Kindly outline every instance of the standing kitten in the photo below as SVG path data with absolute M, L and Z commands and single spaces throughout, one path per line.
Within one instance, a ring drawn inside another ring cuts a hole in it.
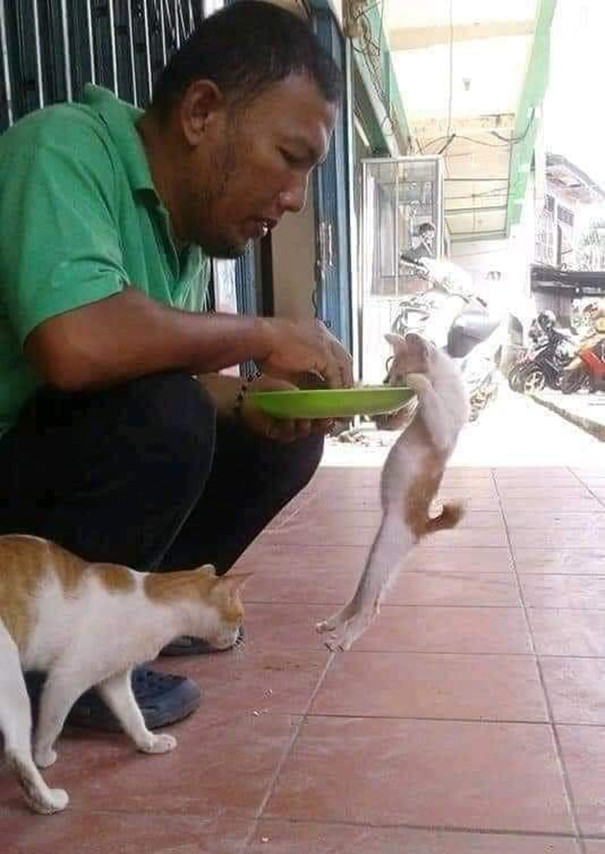
M 378 612 L 381 600 L 403 559 L 420 538 L 434 531 L 455 527 L 464 513 L 461 505 L 445 503 L 439 517 L 429 518 L 430 505 L 437 493 L 447 461 L 453 451 L 459 432 L 468 419 L 468 403 L 465 388 L 457 368 L 448 356 L 413 332 L 404 337 L 388 333 L 387 339 L 394 349 L 394 360 L 387 381 L 392 385 L 407 385 L 417 392 L 418 404 L 413 421 L 392 447 L 384 466 L 381 478 L 382 521 L 373 543 L 361 578 L 352 600 L 339 612 L 316 627 L 320 633 L 331 632 L 327 645 L 332 650 L 347 650 L 366 629 Z M 397 413 L 390 421 L 390 426 L 400 426 Z
M 140 751 L 162 754 L 175 748 L 177 739 L 167 734 L 157 735 L 148 730 L 133 695 L 130 676 L 134 665 L 155 658 L 164 645 L 182 633 L 203 637 L 219 649 L 234 645 L 244 614 L 238 591 L 247 575 L 217 578 L 211 564 L 192 571 L 157 574 L 142 573 L 112 564 L 90 564 L 51 542 L 26 535 L 0 536 L 0 729 L 3 733 L 6 757 L 33 810 L 46 815 L 66 808 L 69 799 L 65 790 L 48 788 L 37 767 L 48 767 L 57 759 L 53 746 L 76 699 L 94 685 Z M 22 670 L 40 670 L 48 673 L 41 699 L 33 756 L 31 742 L 32 713 Z

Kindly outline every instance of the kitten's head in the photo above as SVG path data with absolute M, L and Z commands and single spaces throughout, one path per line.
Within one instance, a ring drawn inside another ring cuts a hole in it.
M 386 340 L 390 343 L 394 351 L 393 359 L 387 376 L 386 383 L 392 386 L 404 386 L 406 382 L 406 376 L 411 373 L 425 374 L 430 373 L 431 363 L 435 357 L 436 349 L 431 343 L 417 334 L 409 332 L 404 336 L 393 333 L 389 333 L 385 335 Z
M 216 576 L 215 568 L 208 564 L 200 569 L 211 577 L 211 582 L 208 597 L 208 604 L 215 609 L 217 616 L 216 629 L 208 634 L 205 638 L 210 644 L 218 649 L 227 649 L 233 646 L 238 639 L 240 627 L 242 626 L 244 617 L 244 608 L 241 598 L 241 589 L 252 573 L 242 573 L 235 575 Z

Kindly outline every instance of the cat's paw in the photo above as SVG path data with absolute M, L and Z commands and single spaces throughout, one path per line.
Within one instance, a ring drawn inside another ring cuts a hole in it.
M 177 745 L 177 740 L 174 736 L 167 734 L 163 734 L 157 735 L 150 733 L 150 738 L 144 743 L 137 745 L 142 752 L 153 754 L 160 754 L 172 751 Z
M 321 634 L 332 631 L 336 628 L 336 624 L 330 619 L 326 619 L 328 620 L 317 622 L 315 625 L 315 629 L 317 633 Z
M 65 809 L 69 803 L 69 794 L 63 789 L 56 788 L 50 790 L 52 810 L 54 812 L 59 812 Z
M 41 815 L 48 815 L 62 811 L 66 808 L 69 802 L 69 795 L 65 790 L 56 788 L 57 789 L 49 789 L 43 794 L 30 791 L 27 796 L 27 801 L 32 810 Z
M 57 758 L 57 753 L 51 748 L 36 748 L 34 752 L 34 760 L 36 765 L 40 768 L 47 768 L 53 765 Z
M 326 642 L 327 649 L 334 652 L 349 650 L 355 641 L 365 632 L 372 620 L 372 617 L 357 616 L 348 620 L 341 626 L 334 630 Z
M 321 634 L 334 631 L 340 626 L 347 622 L 350 606 L 347 606 L 342 609 L 325 620 L 316 623 L 315 628 L 318 633 Z
M 432 388 L 432 384 L 426 375 L 418 373 L 410 373 L 406 375 L 406 385 L 416 391 L 418 395 L 420 395 L 427 390 Z

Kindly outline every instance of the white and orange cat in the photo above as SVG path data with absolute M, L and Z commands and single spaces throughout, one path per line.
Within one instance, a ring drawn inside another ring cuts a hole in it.
M 343 609 L 316 627 L 319 633 L 331 633 L 326 645 L 333 650 L 347 650 L 364 632 L 377 614 L 383 597 L 407 554 L 421 538 L 435 531 L 454 527 L 464 514 L 462 506 L 455 503 L 444 503 L 440 516 L 430 518 L 430 508 L 439 488 L 447 461 L 454 449 L 459 432 L 468 419 L 468 400 L 463 380 L 454 362 L 444 353 L 413 332 L 404 337 L 390 333 L 385 337 L 394 348 L 394 356 L 388 379 L 390 385 L 406 385 L 416 390 L 417 406 L 411 423 L 394 444 L 386 460 L 381 477 L 381 498 L 383 517 L 369 553 L 364 570 L 353 598 Z M 387 426 L 392 429 L 403 426 L 409 415 L 409 410 L 387 420 Z
M 133 666 L 156 657 L 163 646 L 183 633 L 203 637 L 220 650 L 234 645 L 244 614 L 239 592 L 246 575 L 217 577 L 211 564 L 192 571 L 165 573 L 142 573 L 114 564 L 90 564 L 47 540 L 21 535 L 0 536 L 0 729 L 4 736 L 5 756 L 33 810 L 46 815 L 65 809 L 69 799 L 64 789 L 49 789 L 38 769 L 50 766 L 56 759 L 54 746 L 73 703 L 94 685 L 139 750 L 149 753 L 165 753 L 177 746 L 174 736 L 149 732 L 132 691 L 130 675 Z M 32 751 L 32 715 L 23 673 L 31 669 L 48 673 L 40 702 L 39 717 Z

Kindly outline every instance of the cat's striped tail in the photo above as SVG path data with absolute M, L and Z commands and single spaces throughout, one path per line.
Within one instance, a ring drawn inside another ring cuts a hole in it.
M 424 535 L 428 535 L 437 531 L 454 528 L 464 516 L 465 511 L 464 504 L 457 502 L 446 502 L 443 505 L 440 515 L 434 518 L 428 518 L 426 525 Z

